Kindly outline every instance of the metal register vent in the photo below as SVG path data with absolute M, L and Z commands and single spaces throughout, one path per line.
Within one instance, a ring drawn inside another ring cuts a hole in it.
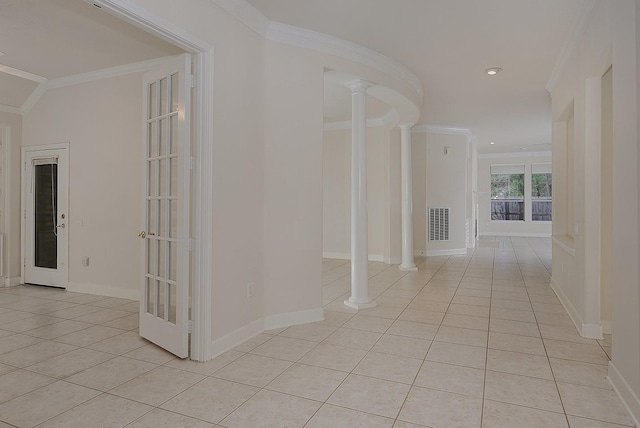
M 449 218 L 450 208 L 429 208 L 429 241 L 449 241 Z

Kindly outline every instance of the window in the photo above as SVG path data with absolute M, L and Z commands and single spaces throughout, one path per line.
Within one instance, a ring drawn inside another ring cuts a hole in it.
M 552 221 L 552 168 L 550 163 L 544 164 L 532 164 L 531 183 L 532 218 L 532 221 Z
M 491 165 L 491 220 L 520 221 L 524 221 L 524 165 Z

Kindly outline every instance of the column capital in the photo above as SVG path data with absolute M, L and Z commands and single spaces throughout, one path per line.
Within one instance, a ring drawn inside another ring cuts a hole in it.
M 415 124 L 413 123 L 402 122 L 404 123 L 399 123 L 398 126 L 402 131 L 410 131 L 411 129 Z
M 373 83 L 366 80 L 360 79 L 356 79 L 354 80 L 348 81 L 344 84 L 347 88 L 351 90 L 352 93 L 364 93 L 370 87 L 374 85 Z

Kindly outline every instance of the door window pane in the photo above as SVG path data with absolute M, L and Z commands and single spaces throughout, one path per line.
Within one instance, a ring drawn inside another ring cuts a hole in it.
M 58 194 L 57 183 L 57 164 L 45 164 L 41 165 L 34 165 L 34 229 L 35 233 L 34 240 L 34 266 L 42 268 L 57 269 L 57 198 Z

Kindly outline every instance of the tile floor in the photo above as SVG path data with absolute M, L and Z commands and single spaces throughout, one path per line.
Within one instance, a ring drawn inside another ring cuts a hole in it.
M 420 259 L 418 272 L 406 273 L 382 263 L 370 263 L 370 291 L 379 306 L 356 314 L 341 303 L 349 296 L 349 263 L 339 260 L 323 260 L 325 322 L 266 332 L 205 364 L 179 360 L 137 336 L 137 302 L 34 287 L 0 288 L 0 427 L 254 427 L 486 427 L 525 427 L 617 428 L 634 424 L 606 380 L 610 340 L 587 340 L 580 337 L 549 286 L 550 243 L 548 239 L 484 238 L 472 255 Z

